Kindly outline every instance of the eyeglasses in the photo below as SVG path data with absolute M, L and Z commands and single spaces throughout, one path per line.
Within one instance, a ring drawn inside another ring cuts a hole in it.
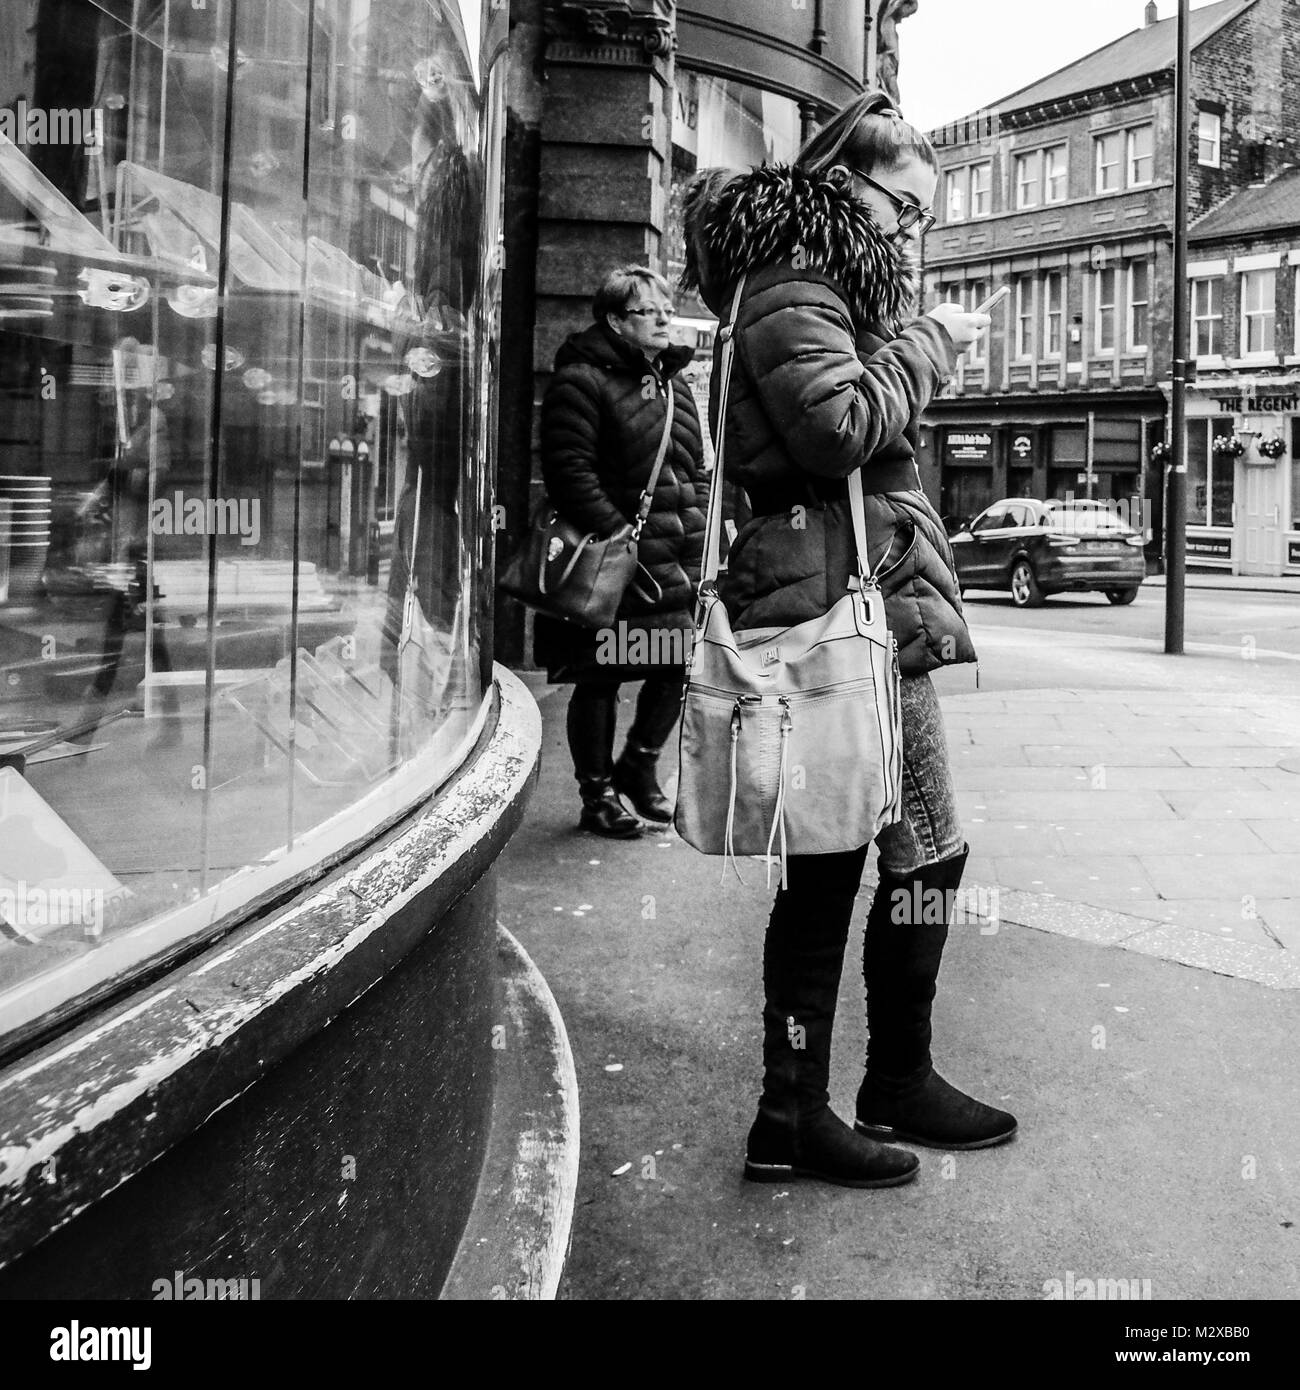
M 645 319 L 652 318 L 670 320 L 674 318 L 677 312 L 675 306 L 668 305 L 626 310 L 623 317 L 636 317 Z
M 918 227 L 919 234 L 923 236 L 935 225 L 937 218 L 929 211 L 921 208 L 914 202 L 899 195 L 856 168 L 852 168 L 852 172 L 888 199 L 897 211 L 898 225 L 901 230 L 907 230 L 914 226 Z

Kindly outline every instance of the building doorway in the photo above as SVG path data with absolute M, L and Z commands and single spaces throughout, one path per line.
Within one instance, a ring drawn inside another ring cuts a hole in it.
M 1242 501 L 1238 523 L 1238 538 L 1239 572 L 1244 575 L 1276 575 L 1282 572 L 1282 537 L 1280 484 L 1279 471 L 1275 465 L 1262 466 L 1240 463 L 1239 495 Z

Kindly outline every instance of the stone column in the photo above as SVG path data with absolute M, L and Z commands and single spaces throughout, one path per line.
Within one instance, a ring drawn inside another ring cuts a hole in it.
M 498 548 L 499 565 L 514 551 L 525 531 L 531 503 L 540 491 L 536 444 L 538 408 L 558 346 L 568 334 L 590 322 L 590 299 L 603 272 L 619 262 L 634 262 L 665 271 L 664 238 L 671 180 L 671 128 L 676 18 L 671 0 L 512 0 L 510 121 L 507 142 L 507 265 L 504 306 L 498 499 L 505 511 L 505 529 Z M 531 659 L 530 626 L 517 603 L 498 600 L 496 659 L 513 665 Z
M 663 237 L 671 172 L 671 104 L 674 39 L 672 12 L 664 0 L 643 0 L 634 6 L 623 0 L 551 0 L 547 7 L 546 87 L 543 105 L 535 353 L 538 372 L 547 372 L 555 351 L 567 333 L 589 321 L 589 300 L 602 273 L 617 262 L 636 262 L 664 271 Z

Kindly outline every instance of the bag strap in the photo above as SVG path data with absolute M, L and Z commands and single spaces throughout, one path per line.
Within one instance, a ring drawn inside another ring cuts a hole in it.
M 407 596 L 416 595 L 418 600 L 418 582 L 415 569 L 418 544 L 422 479 L 422 469 L 417 465 L 417 484 L 415 494 L 415 508 L 413 516 L 411 541 L 407 561 L 408 567 Z
M 718 411 L 718 437 L 715 443 L 715 461 L 711 483 L 701 587 L 715 584 L 721 565 L 721 547 L 726 419 L 735 349 L 735 331 L 747 276 L 742 276 L 735 291 L 728 323 L 718 331 L 722 346 Z M 873 573 L 870 568 L 867 540 L 865 502 L 860 469 L 854 469 L 846 480 L 850 504 L 854 545 L 860 583 L 864 588 L 875 584 L 888 555 L 888 549 Z
M 675 409 L 675 394 L 671 378 L 666 380 L 667 396 L 667 406 L 664 426 L 656 458 L 647 484 L 641 495 L 637 515 L 633 529 L 633 539 L 637 540 L 652 508 L 653 497 L 671 440 L 671 433 Z

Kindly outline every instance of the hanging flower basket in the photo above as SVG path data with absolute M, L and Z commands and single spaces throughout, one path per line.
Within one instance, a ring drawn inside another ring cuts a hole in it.
M 1245 451 L 1245 445 L 1241 439 L 1234 435 L 1217 436 L 1212 443 L 1212 451 L 1216 456 L 1225 457 L 1240 457 Z
M 1257 450 L 1260 455 L 1269 460 L 1276 460 L 1282 458 L 1286 453 L 1286 446 L 1284 440 L 1276 436 L 1270 439 L 1260 441 L 1257 445 Z

